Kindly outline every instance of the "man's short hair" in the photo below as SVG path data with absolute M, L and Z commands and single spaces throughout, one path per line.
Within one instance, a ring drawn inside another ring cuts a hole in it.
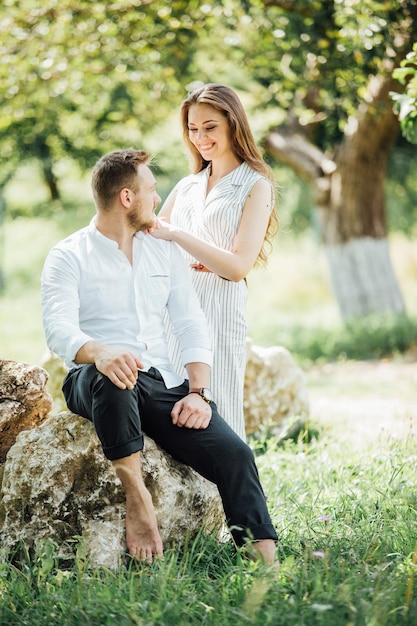
M 126 149 L 109 152 L 100 158 L 93 170 L 91 184 L 94 198 L 97 205 L 101 208 L 105 209 L 111 206 L 121 189 L 128 188 L 134 192 L 138 191 L 137 171 L 139 166 L 144 164 L 148 164 L 150 158 L 147 152 L 142 150 Z

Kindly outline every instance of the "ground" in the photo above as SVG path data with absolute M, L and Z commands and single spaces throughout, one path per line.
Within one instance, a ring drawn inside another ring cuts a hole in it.
M 305 369 L 306 380 L 309 392 L 311 421 L 318 425 L 335 431 L 338 437 L 343 437 L 351 445 L 357 447 L 368 445 L 371 440 L 380 437 L 401 438 L 411 433 L 417 434 L 417 349 L 402 357 L 377 361 L 345 361 L 313 366 Z

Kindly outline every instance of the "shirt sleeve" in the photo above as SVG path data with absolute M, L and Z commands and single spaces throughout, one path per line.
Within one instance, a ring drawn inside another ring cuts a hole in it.
M 64 360 L 66 367 L 70 368 L 76 366 L 74 359 L 79 349 L 92 338 L 81 330 L 79 326 L 79 271 L 77 261 L 69 251 L 55 247 L 49 253 L 44 265 L 41 278 L 41 290 L 42 320 L 48 347 Z
M 181 252 L 176 244 L 172 242 L 171 269 L 171 283 L 170 294 L 167 307 L 172 329 L 178 341 L 182 360 L 184 366 L 192 362 L 201 362 L 212 366 L 213 360 L 208 324 L 193 285 L 188 268 Z

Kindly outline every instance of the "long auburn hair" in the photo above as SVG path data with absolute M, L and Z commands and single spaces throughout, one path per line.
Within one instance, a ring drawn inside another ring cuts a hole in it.
M 237 95 L 229 86 L 213 83 L 208 83 L 196 89 L 181 103 L 181 117 L 184 140 L 191 154 L 193 174 L 206 169 L 210 162 L 205 160 L 189 138 L 188 117 L 190 107 L 195 104 L 206 104 L 211 106 L 226 117 L 228 124 L 233 151 L 239 160 L 245 163 L 255 171 L 261 174 L 271 182 L 271 198 L 272 206 L 269 221 L 262 248 L 258 256 L 257 263 L 265 263 L 272 244 L 273 239 L 278 230 L 278 222 L 275 199 L 276 197 L 274 181 L 271 169 L 265 162 L 255 142 L 246 113 L 240 100 Z

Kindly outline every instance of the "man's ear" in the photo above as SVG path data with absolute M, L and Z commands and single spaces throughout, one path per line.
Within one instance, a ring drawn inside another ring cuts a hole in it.
M 121 203 L 125 208 L 129 208 L 131 203 L 132 197 L 131 191 L 127 188 L 124 188 L 120 190 L 119 195 L 119 199 Z

